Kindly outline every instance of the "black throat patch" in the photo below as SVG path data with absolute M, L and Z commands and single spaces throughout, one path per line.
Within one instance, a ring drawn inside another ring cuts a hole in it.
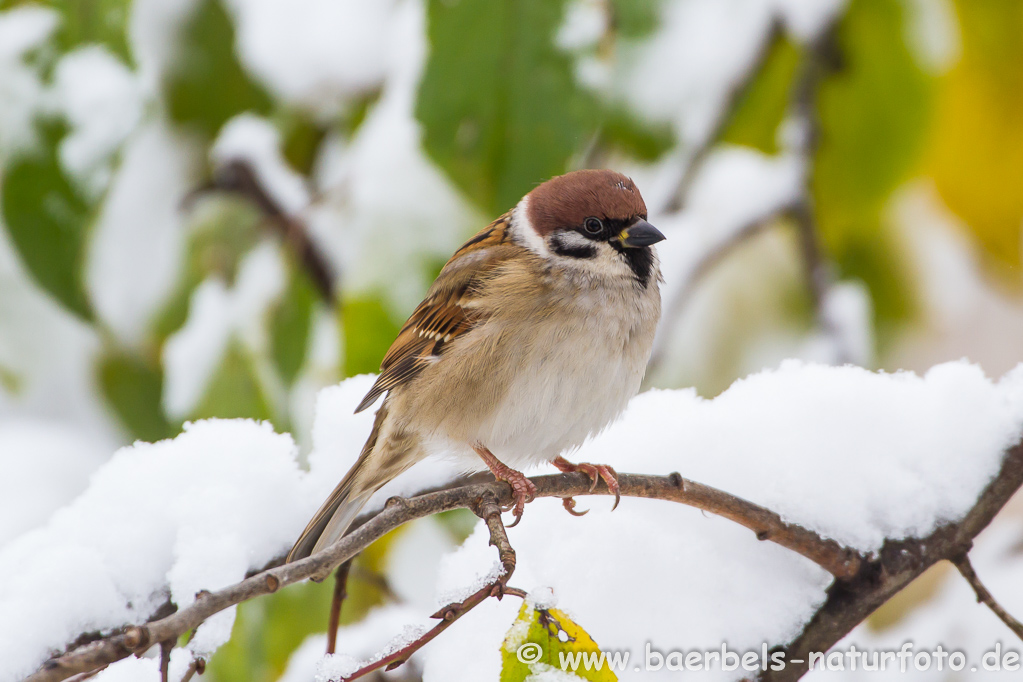
M 614 248 L 625 258 L 637 281 L 644 288 L 648 287 L 651 277 L 654 260 L 653 251 L 649 246 L 635 248 L 625 247 L 611 240 L 610 244 Z

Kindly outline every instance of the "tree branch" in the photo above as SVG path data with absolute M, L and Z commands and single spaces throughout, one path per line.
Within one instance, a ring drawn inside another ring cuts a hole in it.
M 76 648 L 46 663 L 25 682 L 58 682 L 79 673 L 88 672 L 134 654 L 140 654 L 163 641 L 175 642 L 184 633 L 197 627 L 215 613 L 252 598 L 274 592 L 281 587 L 307 579 L 323 579 L 339 566 L 391 530 L 411 520 L 459 508 L 477 509 L 485 497 L 492 496 L 498 506 L 511 502 L 511 487 L 505 482 L 472 483 L 408 498 L 390 498 L 384 508 L 329 548 L 303 560 L 270 568 L 216 592 L 201 592 L 191 605 L 146 624 L 128 626 L 122 631 Z M 794 551 L 817 563 L 841 580 L 857 576 L 864 561 L 857 553 L 800 526 L 783 522 L 778 514 L 725 492 L 683 478 L 675 472 L 667 476 L 619 474 L 620 495 L 678 502 L 727 518 L 751 530 L 762 540 L 769 540 Z M 531 479 L 537 487 L 537 497 L 562 497 L 610 494 L 603 482 L 591 490 L 591 480 L 584 472 L 535 477 Z M 496 543 L 504 561 L 509 560 L 510 545 L 502 549 L 501 540 Z M 488 511 L 487 523 L 494 535 L 494 516 Z M 485 599 L 481 593 L 462 603 L 463 607 L 476 598 Z
M 801 161 L 803 176 L 797 197 L 750 220 L 707 251 L 690 271 L 662 316 L 661 328 L 647 368 L 647 385 L 664 363 L 672 329 L 683 313 L 693 293 L 707 274 L 738 247 L 760 233 L 766 227 L 786 216 L 792 219 L 796 229 L 800 257 L 803 263 L 807 288 L 817 326 L 830 336 L 835 334 L 832 322 L 826 315 L 825 306 L 826 296 L 833 282 L 833 268 L 822 252 L 813 207 L 810 179 L 819 140 L 819 122 L 816 110 L 816 99 L 820 81 L 838 65 L 834 36 L 837 14 L 805 48 L 806 52 L 793 83 L 788 106 L 789 120 L 796 133 L 792 142 L 792 151 Z M 780 33 L 780 23 L 776 20 L 773 28 L 745 77 L 740 81 L 720 114 L 715 132 L 693 156 L 673 199 L 667 210 L 682 210 L 692 182 L 720 134 L 741 94 L 758 71 L 770 47 Z M 837 343 L 840 363 L 851 361 L 847 350 Z
M 721 136 L 739 102 L 760 71 L 770 52 L 771 48 L 781 33 L 781 22 L 778 17 L 774 17 L 754 56 L 748 63 L 743 71 L 731 84 L 727 91 L 722 105 L 718 110 L 710 129 L 703 139 L 690 148 L 683 150 L 685 155 L 681 176 L 675 190 L 662 210 L 666 212 L 677 212 L 684 208 L 694 180 L 707 157 Z
M 967 554 L 963 554 L 958 557 L 953 557 L 951 561 L 974 590 L 978 602 L 984 604 L 1019 638 L 1023 641 L 1023 624 L 1006 611 L 994 598 L 980 580 L 973 568 Z
M 326 654 L 335 654 L 336 646 L 336 640 L 339 627 L 341 610 L 344 600 L 347 596 L 347 584 L 349 575 L 354 557 L 345 561 L 337 568 L 328 625 Z
M 500 574 L 461 602 L 449 604 L 431 616 L 442 621 L 417 638 L 391 653 L 369 663 L 350 674 L 342 677 L 343 682 L 350 682 L 381 668 L 391 670 L 398 667 L 407 661 L 409 657 L 436 637 L 456 621 L 489 597 L 503 598 L 506 592 L 506 586 L 516 566 L 516 558 L 501 518 L 501 509 L 494 494 L 486 493 L 479 497 L 471 507 L 474 513 L 486 523 L 490 532 L 490 543 L 497 548 L 502 570 Z
M 844 637 L 875 610 L 938 561 L 955 559 L 964 555 L 970 548 L 974 539 L 1023 485 L 1023 442 L 1006 451 L 1000 472 L 987 486 L 972 509 L 957 523 L 943 525 L 926 537 L 906 540 L 889 540 L 883 545 L 878 558 L 864 565 L 859 575 L 848 581 L 836 581 L 829 590 L 827 600 L 795 639 L 780 650 L 788 663 L 783 670 L 762 672 L 758 678 L 759 682 L 788 682 L 798 679 L 808 671 L 809 652 L 825 652 Z M 797 660 L 803 665 L 791 665 Z
M 703 253 L 695 265 L 691 268 L 677 293 L 671 298 L 662 316 L 661 329 L 657 337 L 647 366 L 644 386 L 649 386 L 650 379 L 658 373 L 667 357 L 667 352 L 673 327 L 680 318 L 701 281 L 737 248 L 761 232 L 791 210 L 791 206 L 786 205 L 751 220 L 730 234 L 727 239 L 722 240 Z
M 336 279 L 333 267 L 310 237 L 304 224 L 296 217 L 288 214 L 285 210 L 262 184 L 258 175 L 248 161 L 235 159 L 216 169 L 212 180 L 207 184 L 191 192 L 185 202 L 191 202 L 197 196 L 211 192 L 226 192 L 238 195 L 252 202 L 266 218 L 268 225 L 274 229 L 297 258 L 324 301 L 329 304 L 334 303 Z

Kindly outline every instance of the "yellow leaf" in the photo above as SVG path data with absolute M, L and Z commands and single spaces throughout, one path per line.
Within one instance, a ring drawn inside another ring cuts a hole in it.
M 527 600 L 522 606 L 502 645 L 502 665 L 501 682 L 528 682 L 530 677 L 552 668 L 571 674 L 582 680 L 593 682 L 614 682 L 618 679 L 613 669 L 622 669 L 621 658 L 614 658 L 614 653 L 604 654 L 585 630 L 559 609 L 537 609 Z
M 962 33 L 962 56 L 958 64 L 941 79 L 928 170 L 948 208 L 962 218 L 992 264 L 1002 268 L 1017 268 L 1013 276 L 1018 281 L 1021 255 L 1021 229 L 1023 225 L 1023 103 L 1023 3 L 1013 0 L 980 2 L 962 0 L 956 3 Z

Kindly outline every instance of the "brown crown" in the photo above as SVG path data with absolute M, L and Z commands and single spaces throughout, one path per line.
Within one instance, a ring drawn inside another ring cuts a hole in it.
M 617 172 L 609 170 L 579 170 L 553 178 L 542 184 L 529 193 L 528 217 L 534 228 L 542 237 L 555 230 L 578 227 L 590 216 L 606 220 L 631 221 L 640 217 L 646 218 L 647 211 L 644 201 L 631 179 Z

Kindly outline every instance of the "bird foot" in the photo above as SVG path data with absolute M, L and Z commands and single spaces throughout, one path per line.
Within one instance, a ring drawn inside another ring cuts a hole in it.
M 612 511 L 617 507 L 620 501 L 620 488 L 615 470 L 608 465 L 598 465 L 587 463 L 573 463 L 566 460 L 562 457 L 558 457 L 552 462 L 557 469 L 564 473 L 568 473 L 580 471 L 587 474 L 591 480 L 590 492 L 596 488 L 598 480 L 603 480 L 610 492 L 616 496 Z M 577 516 L 587 513 L 574 511 L 575 501 L 571 498 L 564 498 L 563 503 L 568 512 Z
M 500 462 L 492 452 L 481 444 L 475 444 L 474 449 L 487 465 L 497 480 L 506 482 L 511 486 L 513 502 L 502 509 L 504 511 L 512 510 L 515 521 L 506 527 L 510 528 L 516 526 L 520 522 L 524 509 L 525 504 L 535 499 L 536 487 L 524 474 Z

